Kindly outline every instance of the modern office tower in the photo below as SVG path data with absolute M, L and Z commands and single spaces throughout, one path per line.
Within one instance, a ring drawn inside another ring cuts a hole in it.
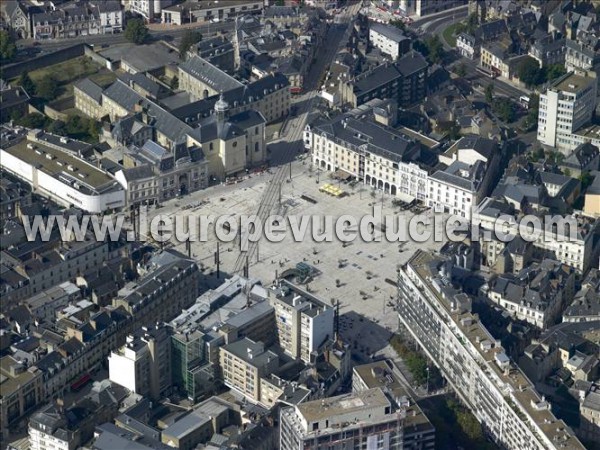
M 596 106 L 597 79 L 593 76 L 585 76 L 573 73 L 569 73 L 558 79 L 549 87 L 545 93 L 540 95 L 537 140 L 543 144 L 557 148 L 562 151 L 568 153 L 582 143 L 580 138 L 573 134 L 591 121 L 593 112 Z

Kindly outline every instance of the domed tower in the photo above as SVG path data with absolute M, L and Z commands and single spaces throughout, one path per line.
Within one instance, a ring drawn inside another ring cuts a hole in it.
M 224 123 L 228 116 L 229 108 L 229 104 L 225 101 L 222 92 L 219 99 L 215 104 L 214 109 L 214 111 L 217 117 L 217 119 L 220 124 Z

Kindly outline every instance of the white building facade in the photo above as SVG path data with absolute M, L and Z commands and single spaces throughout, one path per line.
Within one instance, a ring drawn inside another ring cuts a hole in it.
M 425 202 L 427 194 L 427 183 L 428 171 L 415 161 L 417 149 L 405 136 L 376 124 L 363 122 L 352 118 L 348 118 L 338 122 L 333 123 L 331 127 L 307 127 L 304 136 L 305 147 L 311 148 L 312 163 L 317 169 L 332 172 L 342 170 L 369 186 L 394 196 L 415 199 Z M 372 136 L 382 137 L 376 143 Z
M 580 449 L 585 448 L 565 425 L 552 414 L 550 404 L 538 395 L 531 383 L 506 355 L 499 340 L 495 339 L 471 312 L 470 298 L 450 285 L 447 261 L 431 254 L 418 250 L 399 273 L 399 319 L 439 369 L 448 383 L 485 429 L 487 435 L 502 447 L 538 450 L 565 448 Z
M 597 92 L 597 81 L 595 77 L 578 75 L 571 73 L 558 79 L 545 93 L 540 95 L 537 140 L 543 144 L 554 147 L 567 154 L 580 144 L 581 138 L 574 136 L 575 132 L 590 122 L 596 106 Z

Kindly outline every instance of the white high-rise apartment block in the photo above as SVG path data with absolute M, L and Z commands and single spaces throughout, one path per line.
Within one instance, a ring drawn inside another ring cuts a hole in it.
M 140 395 L 144 395 L 149 391 L 150 365 L 149 349 L 145 342 L 128 335 L 126 345 L 119 349 L 111 353 L 108 359 L 109 365 L 109 379 L 114 382 Z
M 398 282 L 399 306 L 399 318 L 429 357 L 437 366 L 448 383 L 484 427 L 487 435 L 502 447 L 525 450 L 572 449 L 577 450 L 585 448 L 562 420 L 558 420 L 552 413 L 550 404 L 536 392 L 531 382 L 507 356 L 499 340 L 492 336 L 480 321 L 478 315 L 471 312 L 471 298 L 453 287 L 451 281 L 453 269 L 451 261 L 418 249 L 400 272 Z
M 299 358 L 307 364 L 311 362 L 311 356 L 316 355 L 323 345 L 334 338 L 334 308 L 330 306 L 296 286 L 281 279 L 279 287 L 269 299 L 275 311 L 277 330 L 280 346 L 284 352 L 294 358 Z
M 157 325 L 152 328 L 144 327 L 133 335 L 129 335 L 125 346 L 111 353 L 108 359 L 109 363 L 109 379 L 114 382 L 140 395 L 148 396 L 152 399 L 158 399 L 170 389 L 172 384 L 171 353 L 171 341 L 169 329 L 163 325 Z
M 573 136 L 576 131 L 591 121 L 593 112 L 596 106 L 597 94 L 597 81 L 592 72 L 587 76 L 570 73 L 558 79 L 544 94 L 540 95 L 537 140 L 543 144 L 557 148 L 561 151 L 567 153 L 576 148 L 581 142 L 581 138 Z

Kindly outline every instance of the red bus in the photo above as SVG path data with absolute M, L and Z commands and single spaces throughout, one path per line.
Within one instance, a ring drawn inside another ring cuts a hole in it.
M 78 391 L 84 387 L 90 380 L 91 382 L 91 376 L 88 372 L 81 377 L 81 378 L 74 382 L 71 386 L 71 390 L 74 391 Z

